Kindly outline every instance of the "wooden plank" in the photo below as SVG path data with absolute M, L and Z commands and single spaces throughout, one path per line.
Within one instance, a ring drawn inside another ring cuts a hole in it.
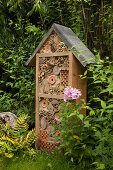
M 50 98 L 60 99 L 64 99 L 64 95 L 58 95 L 46 94 L 39 93 L 39 97 Z
M 82 91 L 82 97 L 81 95 L 80 99 L 77 100 L 77 103 L 83 104 L 82 103 L 80 100 L 81 99 L 85 99 L 85 103 L 87 100 L 87 81 L 86 79 L 82 79 L 81 80 L 80 75 L 83 75 L 85 70 L 87 69 L 85 68 L 84 68 L 80 62 L 73 56 L 72 61 L 72 87 L 79 89 L 80 89 L 81 93 Z M 86 109 L 83 109 L 79 112 L 85 114 L 86 114 Z
M 72 63 L 73 59 L 73 55 L 70 51 L 69 56 L 69 85 L 72 86 L 72 77 L 73 79 L 72 74 L 73 73 L 72 70 L 73 64 L 72 66 L 73 62 Z
M 77 59 L 73 56 L 72 59 L 72 87 L 79 89 L 80 89 L 80 87 L 78 83 L 79 74 L 78 69 L 79 71 L 79 63 Z
M 64 56 L 68 56 L 69 54 L 69 52 L 56 52 L 54 53 L 42 53 L 44 54 L 37 53 L 36 56 L 43 57 L 53 57 L 58 56 L 56 57 Z
M 39 57 L 36 56 L 36 101 L 35 106 L 36 104 L 35 109 L 35 135 L 38 136 L 39 132 L 39 99 L 38 95 L 39 93 L 38 82 L 39 68 Z

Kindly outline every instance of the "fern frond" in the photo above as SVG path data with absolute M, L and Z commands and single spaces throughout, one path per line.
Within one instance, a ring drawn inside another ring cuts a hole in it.
M 28 130 L 28 126 L 29 127 L 27 122 L 28 116 L 24 115 L 20 116 L 17 120 L 16 124 L 14 128 L 15 131 L 19 131 L 20 129 L 24 129 L 26 132 Z

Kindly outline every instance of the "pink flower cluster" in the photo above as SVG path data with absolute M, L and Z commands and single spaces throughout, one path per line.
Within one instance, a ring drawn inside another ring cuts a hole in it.
M 68 100 L 77 99 L 82 95 L 80 91 L 78 89 L 70 87 L 66 87 L 64 90 L 64 101 L 66 102 Z

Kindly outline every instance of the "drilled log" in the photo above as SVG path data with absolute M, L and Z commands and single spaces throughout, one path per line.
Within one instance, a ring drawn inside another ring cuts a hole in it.
M 47 125 L 47 123 L 45 117 L 42 117 L 41 120 L 41 127 L 44 131 L 46 129 Z
M 55 75 L 59 75 L 60 71 L 60 68 L 57 66 L 56 65 L 53 69 L 53 74 Z

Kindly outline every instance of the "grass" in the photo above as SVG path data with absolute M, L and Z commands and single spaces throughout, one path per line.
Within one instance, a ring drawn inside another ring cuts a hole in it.
M 74 168 L 69 165 L 69 163 L 61 154 L 57 153 L 52 154 L 47 152 L 40 151 L 36 151 L 36 156 L 32 157 L 25 157 L 21 156 L 17 158 L 9 159 L 11 158 L 1 158 L 0 163 L 0 170 L 74 170 Z

